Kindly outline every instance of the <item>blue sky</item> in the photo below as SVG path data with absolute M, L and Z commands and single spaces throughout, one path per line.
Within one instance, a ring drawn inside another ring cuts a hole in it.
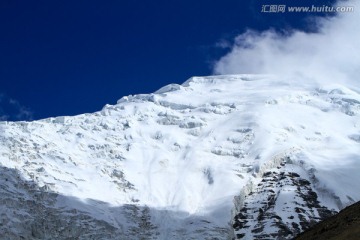
M 106 103 L 113 104 L 124 95 L 154 92 L 162 86 L 172 83 L 181 83 L 195 75 L 209 75 L 213 73 L 215 63 L 223 56 L 230 52 L 235 38 L 249 29 L 263 31 L 271 28 L 284 33 L 296 29 L 306 31 L 315 31 L 312 19 L 316 14 L 294 13 L 262 13 L 261 9 L 263 4 L 285 4 L 293 6 L 329 5 L 333 1 L 284 0 L 191 0 L 151 0 L 111 0 L 107 1 L 83 0 L 70 1 L 40 0 L 35 1 L 1 0 L 0 8 L 0 120 L 24 120 L 37 119 L 62 115 L 73 115 L 100 110 Z

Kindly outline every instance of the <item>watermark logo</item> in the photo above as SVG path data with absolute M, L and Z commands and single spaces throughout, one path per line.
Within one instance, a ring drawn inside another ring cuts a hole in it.
M 287 13 L 285 12 L 293 13 L 328 13 L 349 12 L 354 12 L 354 7 L 352 6 L 325 6 L 327 5 L 318 6 L 312 5 L 311 7 L 309 6 L 296 6 L 276 5 L 262 5 L 261 12 L 264 13 Z

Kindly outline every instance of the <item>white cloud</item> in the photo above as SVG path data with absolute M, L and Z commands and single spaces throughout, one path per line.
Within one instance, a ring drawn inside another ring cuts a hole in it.
M 20 104 L 17 100 L 10 98 L 4 94 L 0 94 L 0 121 L 7 121 L 28 120 L 32 120 L 33 118 L 33 112 L 28 108 Z
M 263 32 L 248 31 L 237 37 L 231 51 L 217 62 L 214 67 L 214 74 L 262 73 L 286 76 L 298 76 L 311 82 L 326 84 L 331 82 L 342 83 L 347 82 L 354 86 L 359 86 L 360 66 L 360 7 L 359 1 L 343 1 L 338 3 L 339 6 L 354 6 L 354 12 L 344 12 L 332 17 L 317 18 L 314 23 L 317 27 L 317 33 L 309 33 L 298 31 L 297 30 L 285 35 L 271 30 Z

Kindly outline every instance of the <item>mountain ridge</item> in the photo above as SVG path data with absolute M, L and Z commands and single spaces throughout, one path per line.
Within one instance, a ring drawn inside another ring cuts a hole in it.
M 360 231 L 358 227 L 360 219 L 359 217 L 360 209 L 360 202 L 358 202 L 349 206 L 342 210 L 337 214 L 315 225 L 315 226 L 300 234 L 295 238 L 296 240 L 307 239 L 316 239 L 320 240 L 322 239 L 326 239 L 341 240 L 339 239 L 354 240 L 359 239 L 360 235 Z

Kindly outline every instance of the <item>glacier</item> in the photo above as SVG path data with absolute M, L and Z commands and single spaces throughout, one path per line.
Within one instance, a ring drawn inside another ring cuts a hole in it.
M 206 77 L 193 77 L 181 85 L 171 84 L 151 94 L 130 95 L 122 98 L 114 105 L 106 105 L 101 111 L 74 116 L 64 116 L 29 122 L 0 122 L 0 186 L 0 239 L 290 239 L 316 223 L 360 199 L 360 91 L 358 87 L 331 83 L 325 85 L 270 75 L 219 75 Z

